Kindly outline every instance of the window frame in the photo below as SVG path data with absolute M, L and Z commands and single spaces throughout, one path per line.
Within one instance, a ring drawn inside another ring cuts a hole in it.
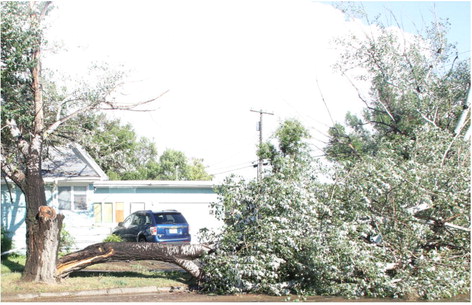
M 124 223 L 131 215 L 130 213 L 127 217 L 124 217 L 126 202 L 122 201 L 93 201 L 93 205 L 94 221 L 95 224 L 102 224 L 106 225 L 111 224 L 122 222 Z M 100 216 L 99 219 L 95 213 L 95 205 L 100 206 Z M 111 205 L 111 210 L 109 210 L 105 207 L 108 205 Z M 117 211 L 121 211 L 121 214 L 119 218 L 118 217 Z M 107 219 L 110 220 L 108 217 L 112 217 L 111 218 L 111 221 L 106 221 Z
M 89 207 L 88 198 L 89 198 L 88 185 L 61 185 L 57 187 L 57 202 L 59 210 L 68 211 L 80 212 L 81 211 L 88 211 Z M 61 208 L 61 204 L 60 199 L 61 189 L 68 189 L 69 194 L 69 198 L 70 208 Z M 79 198 L 79 196 L 84 196 L 84 204 L 76 204 L 76 197 Z M 82 205 L 86 208 L 84 209 L 80 209 L 76 207 Z

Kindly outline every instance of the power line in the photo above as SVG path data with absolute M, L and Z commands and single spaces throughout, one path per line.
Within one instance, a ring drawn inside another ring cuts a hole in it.
M 328 114 L 333 125 L 334 127 L 335 123 L 332 116 L 327 104 L 323 95 L 321 89 L 319 85 L 318 79 L 316 79 L 316 82 L 320 95 L 325 106 Z
M 231 172 L 237 171 L 239 170 L 249 168 L 254 166 L 252 165 L 248 165 L 250 166 L 246 166 L 238 168 L 225 171 L 217 173 L 210 174 L 213 175 L 218 175 Z
M 231 155 L 227 155 L 223 157 L 225 158 L 221 158 L 214 162 L 210 165 L 209 166 L 209 167 L 213 167 L 217 165 L 219 165 L 226 162 L 234 160 L 235 157 L 237 156 L 241 156 L 243 153 L 243 151 L 238 151 Z M 249 160 L 248 162 L 250 162 Z
M 213 168 L 213 171 L 217 171 L 224 170 L 231 168 L 248 164 L 252 164 L 254 162 L 252 161 L 246 161 L 244 162 L 243 162 L 236 164 L 229 165 Z M 208 166 L 211 167 L 213 166 Z

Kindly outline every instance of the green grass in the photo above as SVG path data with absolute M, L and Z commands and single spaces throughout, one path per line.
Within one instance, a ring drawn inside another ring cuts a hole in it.
M 1 265 L 1 294 L 33 293 L 42 292 L 59 292 L 100 289 L 134 287 L 144 287 L 149 286 L 164 287 L 175 286 L 173 287 L 185 286 L 191 283 L 191 278 L 187 273 L 176 271 L 163 272 L 161 271 L 150 271 L 144 265 L 139 262 L 133 262 L 125 264 L 113 265 L 114 263 L 103 264 L 89 267 L 100 271 L 78 272 L 74 273 L 68 278 L 56 284 L 30 283 L 21 281 L 21 272 L 23 271 L 25 260 L 25 256 L 10 256 L 2 260 Z

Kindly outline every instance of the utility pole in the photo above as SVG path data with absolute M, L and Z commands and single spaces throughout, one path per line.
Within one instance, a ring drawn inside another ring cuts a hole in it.
M 260 115 L 260 121 L 258 122 L 257 129 L 259 132 L 259 147 L 263 146 L 262 145 L 263 139 L 262 129 L 263 131 L 263 115 L 265 114 L 270 115 L 274 115 L 273 113 L 262 111 L 264 110 L 254 110 L 252 109 L 249 111 L 259 113 Z M 257 169 L 257 178 L 259 182 L 262 177 L 262 172 L 263 162 L 262 158 L 259 157 Z

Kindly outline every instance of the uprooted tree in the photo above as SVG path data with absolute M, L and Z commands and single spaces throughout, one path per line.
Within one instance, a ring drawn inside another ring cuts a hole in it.
M 243 292 L 285 294 L 289 293 L 379 297 L 407 297 L 429 299 L 445 298 L 470 291 L 470 66 L 468 61 L 460 61 L 452 46 L 447 43 L 440 22 L 428 31 L 428 37 L 414 36 L 382 26 L 371 27 L 365 34 L 342 39 L 341 46 L 346 52 L 339 66 L 345 75 L 352 77 L 347 68 L 366 71 L 360 78 L 369 80 L 371 85 L 369 94 L 358 93 L 366 105 L 363 118 L 348 115 L 348 127 L 338 124 L 330 130 L 330 143 L 325 151 L 332 162 L 329 167 L 313 158 L 304 139 L 307 134 L 297 122 L 285 122 L 273 137 L 278 144 L 264 143 L 258 153 L 270 162 L 264 178 L 257 182 L 231 178 L 220 187 L 221 201 L 215 205 L 218 217 L 226 223 L 223 232 L 216 234 L 208 232 L 206 240 L 218 244 L 216 251 L 204 257 L 201 262 L 205 272 L 204 290 L 226 293 Z
M 2 2 L 0 7 L 2 20 L 1 33 L 1 60 L 2 64 L 1 79 L 2 84 L 1 93 L 2 104 L 1 123 L 1 169 L 3 174 L 12 181 L 24 193 L 26 204 L 26 234 L 27 254 L 23 280 L 51 282 L 55 280 L 55 265 L 58 247 L 58 243 L 63 217 L 43 207 L 47 205 L 41 167 L 44 147 L 58 140 L 55 136 L 55 132 L 80 114 L 92 111 L 121 109 L 130 110 L 153 101 L 157 98 L 124 106 L 116 101 L 112 94 L 119 84 L 123 76 L 122 73 L 114 73 L 102 69 L 97 81 L 92 85 L 82 84 L 73 90 L 58 92 L 57 88 L 43 77 L 41 61 L 43 48 L 45 44 L 44 19 L 52 7 L 50 2 Z

